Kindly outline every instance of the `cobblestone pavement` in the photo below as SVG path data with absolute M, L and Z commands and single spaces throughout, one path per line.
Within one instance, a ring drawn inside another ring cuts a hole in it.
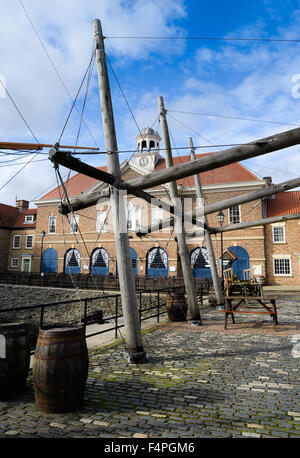
M 251 438 L 262 437 L 300 437 L 300 402 L 299 359 L 292 356 L 296 333 L 300 334 L 300 310 L 296 296 L 286 296 L 279 301 L 279 331 L 274 331 L 269 316 L 263 320 L 259 317 L 239 316 L 237 325 L 232 325 L 229 319 L 229 331 L 223 331 L 223 314 L 208 307 L 202 310 L 203 326 L 196 327 L 186 323 L 167 323 L 155 327 L 143 337 L 148 360 L 147 364 L 133 365 L 127 362 L 120 343 L 91 353 L 89 374 L 84 405 L 81 409 L 67 414 L 42 414 L 36 409 L 31 374 L 28 378 L 27 393 L 9 402 L 0 402 L 0 437 L 99 437 L 103 438 L 134 437 L 164 438 L 241 437 Z

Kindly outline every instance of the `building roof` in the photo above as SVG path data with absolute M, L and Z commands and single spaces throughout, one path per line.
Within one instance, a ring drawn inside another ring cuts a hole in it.
M 35 228 L 36 224 L 36 217 L 37 209 L 28 209 L 21 211 L 15 207 L 0 203 L 0 227 L 9 229 L 26 228 Z M 33 215 L 34 219 L 33 223 L 25 223 L 25 215 Z
M 78 173 L 65 182 L 65 186 L 67 190 L 69 197 L 77 197 L 82 193 L 86 191 L 94 185 L 100 181 L 82 174 Z M 58 199 L 65 194 L 64 193 L 61 185 L 48 193 L 44 196 L 43 196 L 41 200 Z M 97 169 L 107 172 L 107 166 L 97 167 Z
M 275 194 L 273 199 L 267 199 L 267 217 L 281 216 L 287 214 L 292 214 L 300 211 L 300 191 L 285 191 L 287 192 Z
M 37 209 L 27 209 L 23 211 L 18 213 L 17 217 L 13 225 L 12 226 L 13 229 L 28 228 L 35 228 L 36 226 L 36 219 Z M 34 216 L 34 221 L 31 223 L 26 223 L 25 221 L 25 217 L 32 215 Z
M 248 170 L 240 163 L 234 163 L 232 164 L 199 174 L 201 183 L 203 186 L 208 185 L 259 180 L 258 177 Z M 86 191 L 98 182 L 99 180 L 78 173 L 68 180 L 65 184 L 69 197 L 77 197 L 82 193 Z M 61 186 L 59 186 L 48 193 L 39 200 L 59 199 L 64 193 Z M 195 187 L 194 177 L 187 177 L 176 181 L 176 182 L 184 187 Z M 189 161 L 191 156 L 187 155 L 186 156 L 174 157 L 173 160 L 175 165 Z M 154 170 L 160 170 L 166 168 L 165 159 L 159 159 Z M 196 157 L 197 159 L 213 153 L 197 154 Z M 97 167 L 98 170 L 107 171 L 107 166 L 102 167 Z
M 226 183 L 242 182 L 244 181 L 259 180 L 258 177 L 251 172 L 238 162 L 222 167 L 218 168 L 205 172 L 199 174 L 200 180 L 202 186 L 215 184 Z M 190 176 L 176 181 L 184 187 L 195 186 L 194 176 Z M 185 156 L 173 157 L 174 166 L 175 165 L 190 161 L 190 156 L 189 155 Z M 162 169 L 166 167 L 165 163 L 165 159 L 162 159 L 157 162 L 156 170 Z M 209 155 L 215 153 L 205 153 L 196 155 L 196 159 Z
M 17 217 L 18 213 L 18 209 L 9 205 L 4 204 L 0 203 L 0 227 L 5 228 L 10 228 L 14 223 Z

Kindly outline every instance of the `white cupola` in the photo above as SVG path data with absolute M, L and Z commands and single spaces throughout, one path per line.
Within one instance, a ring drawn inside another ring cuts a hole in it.
M 159 153 L 159 145 L 161 138 L 158 133 L 158 132 L 151 128 L 144 128 L 136 138 L 138 151 L 134 156 L 134 163 L 146 169 L 150 170 L 154 170 L 155 167 L 158 160 L 162 158 Z

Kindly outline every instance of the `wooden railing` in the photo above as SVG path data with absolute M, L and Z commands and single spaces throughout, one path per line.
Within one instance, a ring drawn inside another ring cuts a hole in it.
M 119 290 L 119 277 L 112 275 L 107 275 L 103 276 L 99 275 L 81 274 L 72 275 L 60 273 L 52 273 L 41 275 L 40 273 L 8 272 L 0 272 L 0 284 L 36 286 L 64 288 L 72 288 L 77 287 L 81 289 L 104 290 Z M 141 276 L 135 276 L 136 291 L 155 290 L 164 290 L 176 287 L 184 287 L 184 279 L 176 277 L 163 277 Z M 194 278 L 195 281 L 197 293 L 207 294 L 212 284 L 211 279 Z

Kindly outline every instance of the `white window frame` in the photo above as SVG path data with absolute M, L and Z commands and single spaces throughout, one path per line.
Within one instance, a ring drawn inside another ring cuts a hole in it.
M 286 238 L 285 223 L 279 223 L 277 224 L 272 224 L 272 239 L 273 243 L 277 244 L 281 244 L 286 243 Z M 283 230 L 283 240 L 275 240 L 275 236 L 274 231 L 275 228 L 282 228 Z
M 18 268 L 19 266 L 19 258 L 14 257 L 12 258 L 11 259 L 11 267 L 14 268 Z M 16 265 L 14 265 L 14 261 L 16 261 Z
M 19 235 L 17 234 L 13 236 L 13 249 L 20 249 L 21 247 L 21 235 Z M 18 238 L 19 242 L 19 246 L 16 246 L 16 242 L 15 244 L 16 238 Z
M 231 207 L 228 210 L 228 218 L 229 224 L 238 224 L 242 222 L 241 215 L 241 205 L 235 205 Z M 231 214 L 230 212 L 233 208 L 237 207 L 238 207 L 239 215 L 239 221 L 237 222 L 233 222 L 231 218 Z
M 56 216 L 55 216 L 52 215 L 48 217 L 48 233 L 51 234 L 56 233 Z M 52 220 L 51 219 L 55 220 L 54 221 L 54 225 L 49 222 Z M 53 229 L 53 225 L 54 226 L 54 230 L 50 230 L 52 226 Z
M 273 255 L 273 275 L 276 276 L 281 276 L 288 277 L 292 276 L 292 268 L 291 259 L 291 255 Z M 275 270 L 275 260 L 288 260 L 289 262 L 289 267 L 290 273 L 276 273 Z
M 33 235 L 26 235 L 26 239 L 25 248 L 28 249 L 33 249 Z M 30 237 L 32 241 L 31 246 L 28 246 L 28 240 Z
M 72 215 L 74 214 L 71 214 L 70 221 L 70 233 L 78 233 L 79 231 L 79 216 L 78 214 Z M 76 230 L 73 229 L 75 228 Z
M 34 222 L 34 216 L 32 215 L 25 215 L 25 224 L 29 224 Z
M 105 232 L 106 220 L 107 216 L 107 212 L 105 211 L 98 211 L 96 215 L 96 231 L 99 232 Z M 100 215 L 102 215 L 101 217 L 100 219 Z
M 136 206 L 133 204 L 129 203 L 127 207 L 127 226 L 129 230 L 136 230 L 140 228 L 142 224 L 142 207 L 140 206 Z

